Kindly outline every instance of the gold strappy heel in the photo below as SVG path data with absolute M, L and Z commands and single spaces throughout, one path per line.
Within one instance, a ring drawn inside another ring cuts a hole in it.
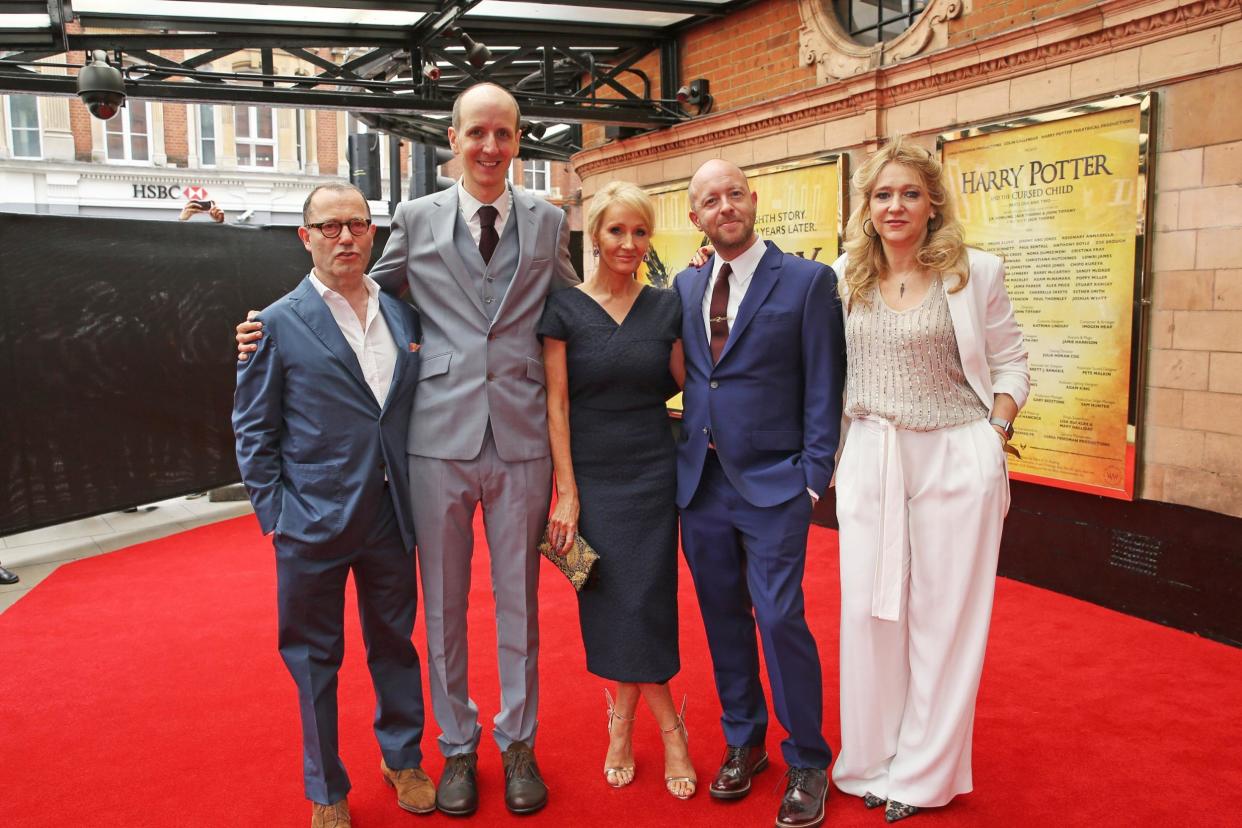
M 697 778 L 689 776 L 665 776 L 666 788 L 670 794 L 685 801 L 695 795 L 697 788 Z M 685 725 L 684 716 L 688 697 L 684 696 L 681 708 L 674 725 L 667 729 L 662 729 L 662 733 L 667 734 L 680 730 L 688 752 L 688 730 Z M 688 784 L 690 788 L 689 792 L 683 795 L 675 792 L 674 787 L 678 783 Z
M 622 788 L 632 783 L 634 779 L 636 770 L 635 765 L 632 763 L 627 766 L 605 766 L 604 771 L 605 778 L 609 785 L 615 788 Z M 637 715 L 627 717 L 616 711 L 615 702 L 609 691 L 605 686 L 604 690 L 608 711 L 608 720 L 607 731 L 611 734 L 614 720 L 627 721 L 633 722 Z

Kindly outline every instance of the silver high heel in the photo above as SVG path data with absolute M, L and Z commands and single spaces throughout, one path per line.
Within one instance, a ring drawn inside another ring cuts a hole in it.
M 622 788 L 632 783 L 634 779 L 636 770 L 635 765 L 632 763 L 627 766 L 605 766 L 603 771 L 608 784 L 615 788 Z M 633 722 L 637 715 L 627 717 L 616 711 L 615 702 L 609 691 L 605 686 L 604 690 L 608 711 L 608 720 L 607 731 L 611 734 L 614 720 L 627 721 Z M 615 781 L 623 778 L 625 781 Z
M 697 789 L 697 778 L 688 776 L 665 776 L 666 788 L 671 795 L 683 800 L 687 800 L 693 796 Z M 684 717 L 688 697 L 684 696 L 681 708 L 674 725 L 667 729 L 662 729 L 662 733 L 666 734 L 680 730 L 688 751 L 688 731 L 685 724 Z M 675 792 L 674 787 L 678 783 L 688 784 L 690 788 L 689 792 L 683 795 Z

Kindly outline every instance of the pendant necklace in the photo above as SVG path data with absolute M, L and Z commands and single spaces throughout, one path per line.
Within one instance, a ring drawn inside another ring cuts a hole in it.
M 905 281 L 901 281 L 899 288 L 899 298 L 904 297 L 905 285 Z

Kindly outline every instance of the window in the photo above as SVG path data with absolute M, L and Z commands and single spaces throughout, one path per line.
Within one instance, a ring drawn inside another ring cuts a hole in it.
M 275 168 L 276 145 L 275 112 L 270 106 L 252 105 L 250 106 L 235 106 L 235 128 L 237 157 L 239 167 L 262 168 Z
M 297 168 L 299 171 L 303 171 L 307 168 L 305 124 L 306 112 L 300 110 L 294 110 L 295 136 L 295 145 Z
M 523 186 L 528 190 L 538 193 L 547 193 L 550 189 L 550 162 L 545 160 L 524 160 L 522 164 Z
M 927 5 L 927 0 L 834 0 L 837 16 L 846 31 L 857 43 L 868 46 L 895 38 L 911 26 Z
M 40 120 L 37 97 L 30 95 L 13 95 L 7 97 L 8 114 L 7 119 L 10 130 L 10 142 L 14 158 L 42 158 Z
M 198 153 L 201 166 L 211 167 L 216 165 L 216 153 L 217 149 L 215 129 L 215 108 L 211 105 L 200 104 L 197 108 L 198 128 Z
M 113 118 L 104 122 L 105 134 L 106 156 L 109 161 L 134 162 L 150 162 L 149 103 L 142 101 L 130 100 Z

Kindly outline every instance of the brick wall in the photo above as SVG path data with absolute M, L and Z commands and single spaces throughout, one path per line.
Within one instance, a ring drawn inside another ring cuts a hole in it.
M 716 110 L 732 109 L 816 86 L 815 67 L 799 65 L 799 33 L 802 23 L 797 0 L 763 0 L 723 18 L 699 25 L 687 31 L 681 40 L 681 75 L 683 82 L 702 77 L 709 79 Z
M 92 117 L 83 103 L 77 97 L 70 99 L 69 106 L 70 125 L 74 142 L 76 160 L 88 162 L 91 160 L 92 142 Z
M 1242 222 L 1242 107 L 1219 107 L 1213 103 L 1234 98 L 1242 83 L 1242 68 L 1168 87 L 1163 97 L 1157 146 L 1152 277 L 1153 298 L 1143 440 L 1143 497 L 1196 506 L 1242 517 L 1242 246 L 1237 241 Z
M 333 111 L 316 111 L 316 155 L 320 175 L 329 176 L 335 176 L 337 172 L 338 137 L 337 132 L 337 113 Z
M 949 21 L 949 46 L 955 46 L 985 38 L 995 34 L 1024 26 L 1032 22 L 1042 20 L 1100 4 L 1100 0 L 970 0 L 969 7 L 956 19 Z

